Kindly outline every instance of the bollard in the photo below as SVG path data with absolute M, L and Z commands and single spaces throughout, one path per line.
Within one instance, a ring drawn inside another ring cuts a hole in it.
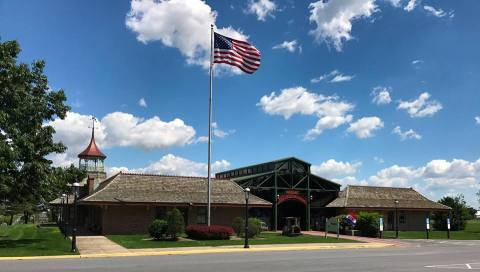
M 325 218 L 325 238 L 327 238 L 328 234 L 328 218 Z
M 382 239 L 383 229 L 383 220 L 382 216 L 379 220 L 379 238 Z
M 426 219 L 426 239 L 429 239 L 430 221 L 428 217 Z
M 450 239 L 450 218 L 447 218 L 447 238 Z

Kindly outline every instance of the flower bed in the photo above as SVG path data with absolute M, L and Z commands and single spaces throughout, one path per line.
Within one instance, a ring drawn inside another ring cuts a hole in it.
M 197 240 L 228 240 L 232 236 L 234 232 L 233 228 L 227 226 L 217 225 L 209 225 L 211 226 L 203 225 L 190 225 L 186 228 L 185 232 L 188 236 L 190 238 Z

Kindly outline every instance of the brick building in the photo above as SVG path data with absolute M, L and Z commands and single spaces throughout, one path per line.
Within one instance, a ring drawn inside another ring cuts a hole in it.
M 334 209 L 336 214 L 344 214 L 353 212 L 357 213 L 362 211 L 377 212 L 383 215 L 385 230 L 394 230 L 397 222 L 399 231 L 425 230 L 426 218 L 431 216 L 432 212 L 450 212 L 451 208 L 442 204 L 432 201 L 428 199 L 412 188 L 377 187 L 373 186 L 357 186 L 349 185 L 341 192 L 337 198 L 326 206 L 327 208 Z M 398 216 L 395 220 L 395 212 Z

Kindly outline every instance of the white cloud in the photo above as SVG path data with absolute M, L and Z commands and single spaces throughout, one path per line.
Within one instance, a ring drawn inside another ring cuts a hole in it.
M 374 131 L 380 129 L 384 127 L 384 124 L 379 117 L 374 116 L 372 117 L 364 117 L 350 124 L 349 129 L 348 127 L 347 132 L 356 134 L 357 138 L 362 139 L 369 138 L 374 136 Z
M 391 88 L 392 87 L 386 87 L 376 86 L 378 87 L 374 87 L 371 93 L 371 96 L 373 96 L 372 102 L 378 105 L 382 105 L 389 104 L 392 100 L 390 96 Z
M 351 121 L 353 116 L 346 114 L 354 109 L 354 105 L 344 101 L 340 101 L 338 97 L 334 96 L 326 96 L 310 92 L 303 87 L 295 87 L 282 90 L 278 96 L 274 91 L 269 95 L 264 95 L 257 104 L 265 112 L 270 115 L 280 115 L 288 120 L 293 114 L 310 115 L 316 115 L 319 119 L 315 127 L 308 131 L 305 136 L 305 140 L 311 140 L 318 136 L 326 129 L 332 129 Z
M 410 12 L 416 7 L 418 3 L 417 4 L 417 0 L 409 0 L 409 2 L 407 4 L 404 8 L 405 11 Z
M 475 119 L 476 122 L 479 126 L 480 124 L 480 116 L 476 116 Z
M 449 12 L 448 13 L 441 9 L 437 9 L 432 6 L 425 5 L 424 8 L 428 13 L 436 17 L 440 18 L 446 16 L 450 16 L 448 17 L 453 18 L 454 16 L 454 11 L 452 10 Z
M 324 74 L 316 78 L 310 79 L 311 83 L 318 83 L 322 81 L 327 81 L 330 83 L 337 83 L 341 82 L 348 81 L 352 80 L 355 76 L 356 75 L 345 75 L 341 73 L 341 72 L 337 70 L 334 70 L 329 73 Z
M 221 130 L 217 123 L 215 122 L 213 122 L 212 125 L 212 129 L 213 135 L 219 138 L 224 138 L 236 132 L 234 131 L 236 130 L 231 130 L 227 131 Z M 208 141 L 208 138 L 207 139 Z
M 309 5 L 310 11 L 309 21 L 316 24 L 316 28 L 309 33 L 313 35 L 318 42 L 325 42 L 330 45 L 331 43 L 337 51 L 342 51 L 342 46 L 344 41 L 348 41 L 353 38 L 351 34 L 352 28 L 352 22 L 356 20 L 368 18 L 378 11 L 375 0 L 354 0 L 332 1 L 326 1 L 320 0 Z
M 193 176 L 207 176 L 207 164 L 199 162 L 192 161 L 182 157 L 176 156 L 172 154 L 167 154 L 157 161 L 152 163 L 144 168 L 136 168 L 130 169 L 127 167 L 111 167 L 107 169 L 110 176 L 121 171 L 125 172 L 142 173 L 159 174 L 170 175 Z M 225 170 L 230 167 L 230 163 L 225 160 L 220 160 L 212 163 L 212 174 L 216 172 Z
M 146 108 L 147 106 L 146 100 L 142 97 L 138 102 L 138 105 L 142 107 Z
M 412 118 L 421 117 L 428 117 L 432 116 L 437 112 L 443 108 L 442 104 L 434 100 L 429 100 L 430 96 L 429 92 L 424 92 L 416 99 L 412 101 L 400 101 L 397 109 L 402 109 L 407 111 Z
M 164 46 L 177 48 L 186 59 L 187 63 L 191 65 L 199 65 L 206 69 L 209 67 L 210 38 L 210 25 L 213 24 L 216 31 L 236 39 L 245 39 L 248 37 L 240 31 L 236 30 L 231 27 L 217 28 L 215 24 L 218 13 L 203 1 L 199 0 L 191 0 L 187 1 L 181 0 L 132 0 L 130 10 L 126 17 L 126 26 L 137 35 L 137 40 L 145 44 L 149 42 L 160 41 Z M 229 66 L 222 65 L 223 68 L 236 73 L 240 73 L 239 69 Z
M 296 40 L 291 40 L 293 41 L 285 41 L 281 43 L 274 46 L 273 45 L 273 49 L 284 49 L 292 53 L 296 51 L 298 49 L 300 52 L 300 49 Z
M 375 162 L 382 164 L 385 162 L 384 159 L 383 159 L 379 157 L 376 156 L 373 158 Z
M 420 135 L 412 129 L 410 129 L 407 131 L 402 131 L 400 127 L 401 126 L 396 126 L 392 131 L 392 133 L 399 135 L 402 141 L 409 139 L 414 139 L 419 140 L 423 137 Z
M 401 4 L 402 0 L 386 0 L 392 4 L 392 6 L 397 7 L 397 8 L 401 6 Z
M 311 168 L 312 173 L 328 179 L 333 178 L 339 177 L 350 176 L 355 174 L 362 163 L 360 162 L 349 162 L 337 161 L 333 159 L 328 160 L 318 165 L 312 165 Z
M 277 9 L 277 5 L 273 1 L 267 0 L 261 0 L 253 1 L 255 0 L 250 0 L 248 4 L 247 8 L 245 12 L 248 14 L 254 14 L 256 15 L 258 20 L 262 21 L 266 21 L 267 16 L 274 18 L 273 12 Z
M 376 175 L 370 176 L 368 180 L 371 185 L 383 186 L 387 186 L 392 187 L 392 186 L 401 187 L 407 187 L 410 183 L 412 181 L 420 176 L 421 171 L 410 167 L 406 167 L 395 165 L 384 169 L 377 172 Z
M 424 63 L 424 61 L 420 59 L 417 59 L 412 61 L 412 65 L 416 65 Z
M 311 169 L 312 173 L 319 176 L 333 181 L 343 185 L 352 184 L 358 184 L 365 185 L 367 181 L 363 180 L 358 180 L 352 175 L 355 175 L 362 164 L 361 162 L 349 162 L 335 161 L 333 158 L 318 165 L 312 165 Z
M 312 140 L 314 139 L 321 134 L 326 130 L 329 129 L 333 129 L 340 126 L 341 125 L 351 122 L 352 118 L 352 115 L 343 115 L 341 116 L 326 116 L 319 119 L 316 124 L 314 128 L 308 130 L 304 137 L 304 140 Z
M 162 121 L 159 117 L 155 116 L 149 119 L 140 118 L 128 113 L 118 112 L 114 112 L 106 115 L 96 124 L 95 138 L 101 149 L 121 146 L 123 147 L 132 146 L 147 150 L 168 148 L 175 146 L 183 146 L 194 142 L 195 131 L 193 127 L 186 125 L 183 120 L 177 118 L 168 122 Z M 54 140 L 63 142 L 68 148 L 65 154 L 56 154 L 51 159 L 58 165 L 64 165 L 76 160 L 76 156 L 87 146 L 90 139 L 91 131 L 91 116 L 81 114 L 73 112 L 68 112 L 64 120 L 56 119 L 48 123 L 55 129 Z
M 448 189 L 452 189 L 456 191 L 462 188 L 478 189 L 480 176 L 480 159 L 474 162 L 458 159 L 453 159 L 452 161 L 442 160 L 433 160 L 429 162 L 424 166 L 416 168 L 410 167 L 404 167 L 396 165 L 381 170 L 375 175 L 370 177 L 369 180 L 372 184 L 384 186 L 409 186 L 416 185 L 426 191 L 436 191 Z

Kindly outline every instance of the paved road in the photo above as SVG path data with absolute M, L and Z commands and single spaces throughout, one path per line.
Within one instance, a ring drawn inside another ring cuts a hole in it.
M 403 248 L 339 250 L 243 253 L 209 254 L 144 257 L 130 257 L 87 259 L 33 260 L 15 261 L 0 261 L 0 271 L 10 272 L 25 271 L 39 272 L 48 271 L 104 271 L 125 272 L 192 271 L 199 272 L 226 271 L 230 272 L 263 271 L 287 272 L 298 271 L 372 271 L 392 272 L 403 271 L 439 271 L 480 270 L 480 241 L 411 241 L 412 246 Z

